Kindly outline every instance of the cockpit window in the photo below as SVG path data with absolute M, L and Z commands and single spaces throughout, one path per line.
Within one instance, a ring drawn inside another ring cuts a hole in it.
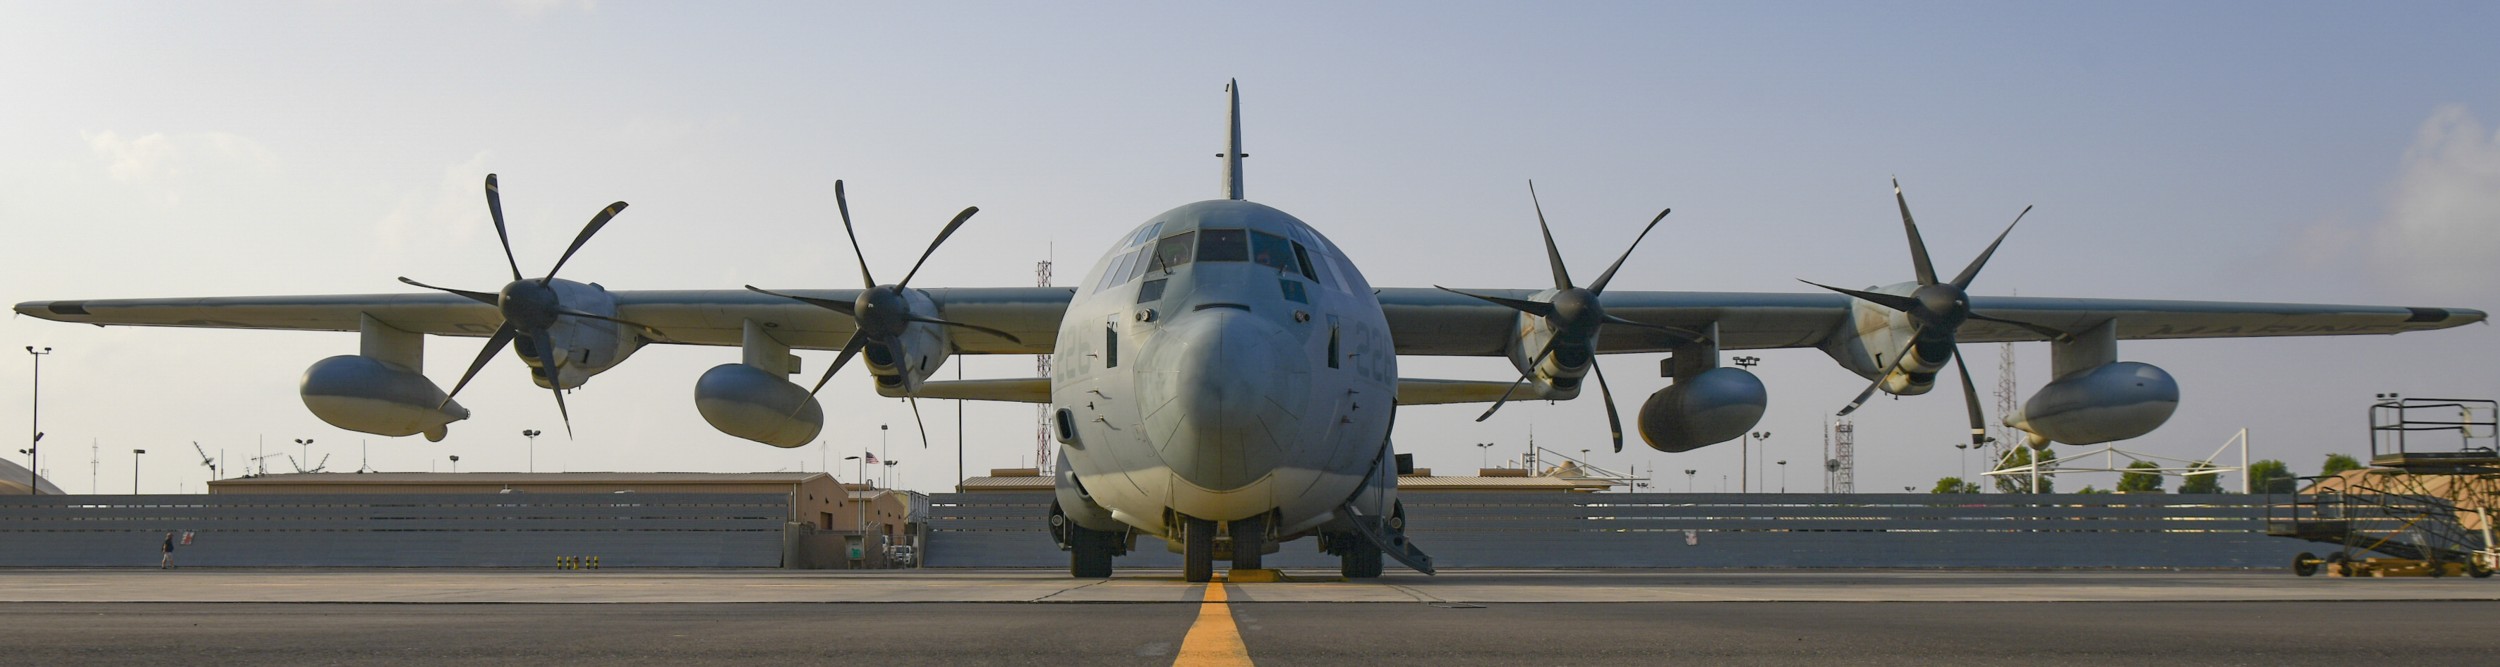
M 1293 245 L 1294 254 L 1300 265 L 1300 270 L 1305 277 L 1319 283 L 1316 265 L 1312 261 L 1304 245 L 1296 241 Z
M 1292 244 L 1282 237 L 1262 232 L 1253 232 L 1251 238 L 1251 248 L 1253 261 L 1260 265 L 1276 268 L 1285 273 L 1299 273 L 1300 269 L 1293 252 Z
M 1247 261 L 1249 257 L 1246 231 L 1239 229 L 1205 229 L 1203 233 L 1203 240 L 1198 246 L 1197 260 L 1209 262 L 1236 261 Z
M 1170 272 L 1179 266 L 1190 262 L 1195 232 L 1184 232 L 1162 239 L 1155 249 L 1155 252 L 1145 272 L 1150 275 L 1157 271 Z
M 1137 245 L 1152 240 L 1163 225 L 1160 221 L 1147 224 L 1143 227 L 1124 243 L 1124 247 Z

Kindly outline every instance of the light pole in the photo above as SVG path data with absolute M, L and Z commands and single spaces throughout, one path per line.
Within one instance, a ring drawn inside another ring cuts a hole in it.
M 133 488 L 132 495 L 138 495 L 139 483 L 139 473 L 140 455 L 147 453 L 145 449 L 133 449 L 134 460 L 133 469 Z
M 1958 450 L 1957 456 L 1959 467 L 1957 479 L 1968 482 L 1967 461 L 1967 454 L 1970 447 L 1969 443 L 1957 443 L 1953 446 Z
M 855 524 L 853 544 L 857 559 L 864 559 L 865 549 L 865 506 L 844 486 L 844 501 L 855 506 Z M 864 459 L 860 456 L 848 456 L 843 460 L 860 462 L 856 465 L 859 482 L 864 486 Z
M 1781 493 L 1786 493 L 1785 482 L 1785 467 L 1788 463 L 1785 459 L 1776 461 L 1781 473 L 1782 481 L 1780 488 Z
M 1489 449 L 1495 445 L 1495 443 L 1476 443 L 1475 445 L 1480 449 L 1480 470 L 1489 467 Z
M 39 482 L 39 447 L 43 434 L 40 430 L 40 360 L 52 352 L 52 348 L 47 346 L 38 351 L 34 346 L 26 346 L 26 350 L 33 358 L 33 394 L 30 415 L 30 446 L 27 451 L 29 458 L 29 477 L 28 486 L 30 495 L 38 494 Z
M 1698 470 L 1693 469 L 1687 469 L 1683 471 L 1686 475 L 1688 479 L 1687 488 L 1687 493 L 1691 493 L 1694 492 L 1693 479 Z
M 525 429 L 521 433 L 524 437 L 528 439 L 529 445 L 528 451 L 529 455 L 529 459 L 528 472 L 535 473 L 535 451 L 534 447 L 535 437 L 541 435 L 540 431 L 532 429 Z
M 880 424 L 880 451 L 878 452 L 880 459 L 890 457 L 890 450 L 887 437 L 890 426 L 886 424 Z M 1041 462 L 1036 461 L 1036 468 L 1041 467 Z
M 457 463 L 461 460 L 459 455 L 449 455 L 448 457 L 453 473 L 457 474 Z
M 888 459 L 881 462 L 885 469 L 883 475 L 881 484 L 887 488 L 891 488 L 891 476 L 894 472 L 898 462 L 896 460 Z
M 1757 431 L 1743 435 L 1747 439 L 1740 444 L 1740 492 L 1750 492 L 1749 482 L 1751 478 L 1750 471 L 1750 462 L 1752 458 L 1750 447 L 1754 443 L 1767 439 L 1771 434 L 1767 431 Z
M 302 461 L 308 462 L 312 460 L 309 456 L 309 446 L 316 440 L 308 438 L 300 438 L 298 439 L 292 439 L 294 443 L 298 444 L 301 449 L 303 456 Z M 300 462 L 297 466 L 297 472 L 302 473 L 307 471 L 300 467 Z

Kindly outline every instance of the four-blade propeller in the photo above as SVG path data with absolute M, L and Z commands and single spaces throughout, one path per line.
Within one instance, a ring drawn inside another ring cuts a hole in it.
M 1808 284 L 1861 299 L 1908 315 L 1912 325 L 1911 341 L 1891 357 L 1891 361 L 1866 389 L 1837 414 L 1847 416 L 1863 405 L 1910 356 L 1923 349 L 1952 355 L 1960 376 L 1974 444 L 1985 444 L 1985 426 L 1982 409 L 1969 373 L 1956 344 L 1959 327 L 1969 319 L 2016 326 L 2060 341 L 2072 338 L 2068 333 L 2046 326 L 1980 314 L 1971 310 L 1967 289 L 2020 219 L 2031 209 L 2028 205 L 1990 245 L 1951 281 L 1939 281 L 1896 178 L 1894 184 L 1896 199 L 1905 227 L 1918 286 L 1907 296 L 1841 288 L 1800 280 Z
M 494 356 L 517 337 L 529 339 L 541 364 L 535 372 L 548 381 L 570 436 L 569 411 L 565 405 L 561 385 L 557 380 L 558 358 L 548 331 L 563 317 L 594 319 L 636 327 L 657 336 L 657 330 L 645 325 L 567 307 L 560 301 L 557 290 L 549 284 L 563 265 L 628 204 L 619 200 L 596 213 L 544 277 L 526 280 L 517 265 L 502 212 L 497 177 L 490 173 L 485 180 L 485 198 L 514 280 L 496 294 L 436 286 L 401 277 L 399 281 L 414 286 L 447 292 L 497 307 L 503 322 L 444 400 L 444 406 L 465 387 Z
M 1613 264 L 1585 288 L 1576 286 L 1570 277 L 1544 217 L 1531 180 L 1529 186 L 1554 281 L 1554 293 L 1543 301 L 1481 294 L 1437 286 L 1442 290 L 1479 299 L 1544 319 L 1555 329 L 1545 346 L 1528 360 L 1523 375 L 1476 420 L 1482 422 L 1503 406 L 1515 391 L 1535 375 L 1535 369 L 1551 356 L 1564 353 L 1567 366 L 1576 366 L 1583 359 L 1596 377 L 1607 412 L 1615 451 L 1622 452 L 1623 432 L 1615 402 L 1594 354 L 1595 341 L 1602 327 L 1610 324 L 1652 329 L 1695 342 L 1705 337 L 1689 330 L 1629 320 L 1606 313 L 1600 299 L 1604 289 L 1643 238 L 1672 210 L 1662 210 Z
M 890 351 L 900 352 L 894 345 L 914 323 L 955 327 L 979 331 L 1020 343 L 1019 337 L 997 329 L 925 316 L 912 312 L 905 290 L 929 257 L 979 209 L 968 207 L 955 216 L 938 234 L 901 282 L 882 286 L 875 281 L 856 236 L 848 209 L 844 183 L 835 181 L 837 208 L 858 262 L 866 289 L 850 302 L 782 293 L 747 285 L 750 291 L 786 298 L 841 313 L 854 319 L 857 325 L 853 334 L 810 392 L 811 397 L 822 390 L 831 378 L 868 344 L 875 343 Z M 909 398 L 917 422 L 921 421 L 915 398 Z M 925 449 L 928 445 L 927 434 L 923 423 L 920 431 Z

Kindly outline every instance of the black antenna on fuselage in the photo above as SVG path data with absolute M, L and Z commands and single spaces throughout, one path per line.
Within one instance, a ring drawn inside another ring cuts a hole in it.
M 1227 200 L 1244 200 L 1243 186 L 1242 159 L 1248 157 L 1242 150 L 1239 95 L 1236 80 L 1228 82 L 1226 89 L 1230 95 L 1228 151 L 1217 156 L 1225 159 L 1224 173 L 1224 195 Z

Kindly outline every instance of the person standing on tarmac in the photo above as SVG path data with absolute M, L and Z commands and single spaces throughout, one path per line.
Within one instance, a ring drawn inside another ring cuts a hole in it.
M 175 548 L 174 533 L 169 532 L 165 534 L 162 547 L 162 558 L 160 562 L 160 569 L 171 569 L 171 559 Z

